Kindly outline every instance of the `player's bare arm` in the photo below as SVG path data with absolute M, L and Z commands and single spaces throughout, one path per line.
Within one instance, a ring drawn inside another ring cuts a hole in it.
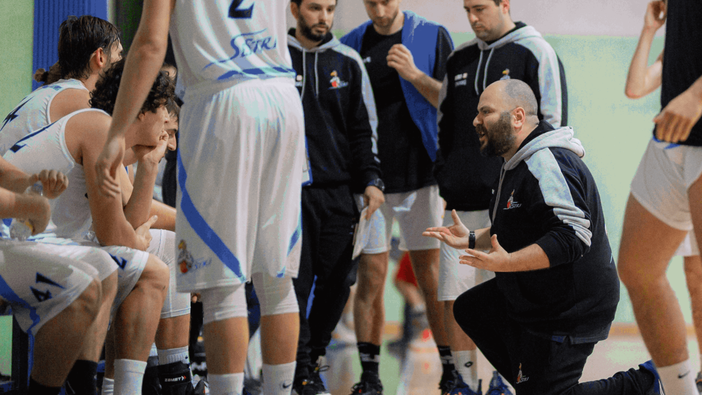
M 663 52 L 659 55 L 657 59 L 652 65 L 648 66 L 648 58 L 652 44 L 656 31 L 662 27 L 666 19 L 665 10 L 665 3 L 660 0 L 654 0 L 649 3 L 646 12 L 644 24 L 637 47 L 632 60 L 627 77 L 625 92 L 626 96 L 633 99 L 643 97 L 651 93 L 661 85 L 662 77 L 662 58 Z
M 396 44 L 389 50 L 387 58 L 388 66 L 397 70 L 401 77 L 413 84 L 420 94 L 436 108 L 439 106 L 439 93 L 441 89 L 442 82 L 435 79 L 429 76 L 417 68 L 412 55 L 408 48 L 401 44 Z
M 135 176 L 133 187 L 127 203 L 124 208 L 125 216 L 130 223 L 136 228 L 149 219 L 153 200 L 153 191 L 158 172 L 158 164 L 160 160 L 164 155 L 167 142 L 167 135 L 164 131 L 162 138 L 156 147 L 148 147 L 142 146 L 136 147 L 135 151 L 139 157 L 137 169 Z
M 95 234 L 102 245 L 118 245 L 143 250 L 149 247 L 150 238 L 149 231 L 138 233 L 125 216 L 121 194 L 117 195 L 102 195 L 99 191 L 95 166 L 100 150 L 105 142 L 111 119 L 108 115 L 97 112 L 88 112 L 74 116 L 70 124 L 74 132 L 66 135 L 66 142 L 69 150 L 75 159 L 84 166 L 88 197 Z M 118 178 L 118 187 L 120 183 Z
M 13 192 L 22 193 L 30 186 L 38 181 L 42 183 L 43 191 L 43 195 L 49 199 L 57 198 L 68 187 L 68 179 L 63 173 L 53 170 L 42 170 L 40 173 L 29 175 L 19 169 L 2 158 L 0 158 L 0 185 L 5 188 Z
M 175 0 L 145 0 L 139 26 L 128 55 L 121 84 L 125 89 L 120 89 L 118 93 L 113 114 L 113 121 L 105 144 L 99 156 L 95 161 L 98 190 L 102 193 L 116 196 L 120 191 L 116 175 L 116 169 L 120 166 L 124 155 L 125 147 L 124 134 L 131 123 L 137 116 L 151 88 L 152 83 L 160 69 L 164 60 L 167 47 L 170 16 L 175 6 Z
M 0 187 L 0 215 L 4 218 L 19 218 L 28 219 L 33 226 L 33 235 L 43 232 L 46 228 L 50 219 L 50 206 L 48 201 L 45 197 L 33 194 L 17 193 Z
M 656 137 L 660 140 L 675 143 L 686 140 L 691 132 L 692 128 L 699 120 L 702 115 L 702 75 L 685 91 L 669 102 L 667 106 L 652 120 L 657 124 L 656 131 Z

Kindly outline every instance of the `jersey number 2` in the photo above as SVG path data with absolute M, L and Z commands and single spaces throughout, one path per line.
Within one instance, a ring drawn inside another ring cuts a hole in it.
M 245 0 L 233 0 L 229 10 L 229 17 L 236 19 L 249 19 L 252 17 L 252 13 L 254 5 L 252 4 L 249 8 L 245 9 L 241 9 L 239 8 Z

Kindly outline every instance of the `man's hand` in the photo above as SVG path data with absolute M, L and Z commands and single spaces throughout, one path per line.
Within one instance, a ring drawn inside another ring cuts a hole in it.
M 654 0 L 648 3 L 644 23 L 644 29 L 650 29 L 655 31 L 662 27 L 665 22 L 666 18 L 666 5 L 664 1 L 660 0 Z
M 120 191 L 120 187 L 117 178 L 117 168 L 122 165 L 122 162 L 125 151 L 125 143 L 124 138 L 117 137 L 106 142 L 95 164 L 95 168 L 97 177 L 97 183 L 100 193 L 106 196 L 111 196 L 115 197 L 119 195 Z
M 414 63 L 413 56 L 409 49 L 402 44 L 396 44 L 388 51 L 387 62 L 388 66 L 395 69 L 401 77 L 410 82 L 413 82 L 419 78 L 424 73 L 418 69 Z
M 148 248 L 152 239 L 150 232 L 150 227 L 158 220 L 158 216 L 154 215 L 142 225 L 135 229 L 135 232 L 139 241 L 139 243 L 143 248 L 139 249 L 146 251 Z
M 28 180 L 28 185 L 32 185 L 38 181 L 42 183 L 43 191 L 44 196 L 49 199 L 54 199 L 66 190 L 69 182 L 67 176 L 62 173 L 55 170 L 42 170 L 40 173 L 31 175 Z
M 502 248 L 497 239 L 497 235 L 492 235 L 491 240 L 492 249 L 487 253 L 481 251 L 470 249 L 465 250 L 468 255 L 463 255 L 459 257 L 459 263 L 494 272 L 508 271 L 510 270 L 505 270 L 508 266 L 512 255 Z
M 155 146 L 137 146 L 133 147 L 133 151 L 138 158 L 139 164 L 143 164 L 156 165 L 164 158 L 167 147 L 168 141 L 168 134 L 165 130 L 159 137 L 159 143 Z
M 461 221 L 456 211 L 453 209 L 451 213 L 454 225 L 447 227 L 432 227 L 425 230 L 422 235 L 428 237 L 432 237 L 437 239 L 456 249 L 466 249 L 469 245 L 469 230 Z
M 383 192 L 378 188 L 374 186 L 368 186 L 365 190 L 363 195 L 364 201 L 364 207 L 368 207 L 366 218 L 368 220 L 370 220 L 373 214 L 385 201 Z
M 657 124 L 656 131 L 656 137 L 660 140 L 675 143 L 687 140 L 692 128 L 698 121 L 702 113 L 702 97 L 695 86 L 697 83 L 681 94 L 669 102 L 667 106 L 652 120 Z
M 21 194 L 21 198 L 26 200 L 31 209 L 28 214 L 27 218 L 32 226 L 33 230 L 31 235 L 36 235 L 43 232 L 48 225 L 51 217 L 51 210 L 49 202 L 45 197 L 35 194 L 28 194 Z

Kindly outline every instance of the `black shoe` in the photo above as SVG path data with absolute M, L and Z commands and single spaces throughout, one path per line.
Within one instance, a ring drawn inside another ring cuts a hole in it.
M 381 382 L 377 374 L 372 372 L 364 372 L 361 376 L 361 381 L 353 386 L 351 395 L 382 395 L 383 391 L 383 387 Z
M 301 395 L 332 395 L 327 390 L 325 386 L 323 381 L 320 376 L 320 372 L 324 372 L 330 368 L 326 365 L 322 366 L 317 365 L 312 372 L 306 382 L 302 389 Z
M 164 395 L 204 395 L 206 386 L 199 383 L 194 389 L 192 383 L 192 378 L 189 365 L 182 362 L 176 362 L 165 365 L 158 366 L 159 376 L 161 387 L 161 393 Z
M 702 395 L 702 372 L 698 372 L 698 374 L 696 378 L 696 387 L 699 393 L 700 394 Z
M 147 360 L 147 364 L 143 379 L 142 386 L 142 395 L 161 395 L 161 384 L 159 378 L 158 360 L 159 360 L 157 356 L 150 356 Z
M 447 395 L 451 394 L 451 393 L 454 388 L 456 383 L 455 379 L 447 379 L 443 377 L 442 378 L 439 384 L 439 388 L 441 392 L 441 395 Z

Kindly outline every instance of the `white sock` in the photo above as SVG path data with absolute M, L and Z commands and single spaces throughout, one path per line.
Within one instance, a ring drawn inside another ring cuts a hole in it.
M 147 363 L 146 361 L 142 361 L 123 359 L 116 359 L 114 363 L 114 394 L 119 395 L 126 395 L 141 394 L 143 378 Z
M 103 380 L 101 394 L 104 395 L 113 395 L 114 393 L 114 379 L 109 379 L 111 378 L 104 377 Z
M 191 364 L 190 363 L 188 349 L 188 345 L 183 347 L 163 350 L 158 350 L 159 365 L 165 365 L 177 362 L 182 362 L 187 365 Z
M 263 364 L 262 368 L 263 376 L 263 395 L 287 395 L 291 394 L 295 370 L 296 366 L 296 362 L 286 363 L 288 364 L 271 365 Z
M 656 366 L 664 390 L 666 394 L 685 395 L 699 395 L 695 383 L 695 377 L 690 360 L 688 360 L 672 365 L 664 367 L 660 367 Z
M 477 350 L 468 350 L 464 351 L 451 351 L 454 358 L 456 370 L 460 373 L 464 381 L 473 391 L 477 391 L 478 383 L 477 356 Z
M 207 380 L 209 384 L 210 395 L 241 395 L 243 391 L 244 375 L 243 373 L 221 374 L 223 375 L 213 374 L 208 374 Z

